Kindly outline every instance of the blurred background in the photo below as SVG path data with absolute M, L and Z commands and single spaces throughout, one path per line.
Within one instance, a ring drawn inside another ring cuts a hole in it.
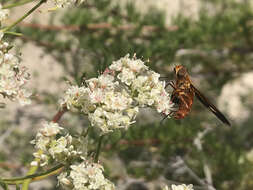
M 128 53 L 144 60 L 149 60 L 148 66 L 170 80 L 174 78 L 173 67 L 178 64 L 185 65 L 196 87 L 212 101 L 228 118 L 232 124 L 231 128 L 224 125 L 196 99 L 191 112 L 189 116 L 182 120 L 166 119 L 161 123 L 162 116 L 147 109 L 143 109 L 135 124 L 126 131 L 117 131 L 107 135 L 103 144 L 100 160 L 105 167 L 105 173 L 117 186 L 121 190 L 153 190 L 160 189 L 164 184 L 179 183 L 193 184 L 195 189 L 209 189 L 203 184 L 208 184 L 218 190 L 246 190 L 253 189 L 253 68 L 253 2 L 249 0 L 137 0 L 133 1 L 125 0 L 87 0 L 83 5 L 77 8 L 68 8 L 55 11 L 49 11 L 54 5 L 49 2 L 41 7 L 30 17 L 16 27 L 14 31 L 23 33 L 22 37 L 9 36 L 8 40 L 14 45 L 13 51 L 20 55 L 23 65 L 29 68 L 32 78 L 29 85 L 35 95 L 31 106 L 22 107 L 12 102 L 7 102 L 6 108 L 0 110 L 0 170 L 1 176 L 21 176 L 25 175 L 31 161 L 34 149 L 29 142 L 33 139 L 42 121 L 51 119 L 58 109 L 58 101 L 68 87 L 68 83 L 80 85 L 84 78 L 95 77 L 114 61 L 124 56 Z M 60 123 L 71 131 L 81 131 L 89 126 L 88 118 L 78 113 L 66 113 Z M 56 178 L 52 178 L 31 184 L 32 189 L 62 189 L 56 186 Z M 12 10 L 9 24 L 33 7 L 33 2 Z M 90 136 L 91 146 L 95 146 L 98 134 L 93 130 Z M 2 0 L 3 5 L 8 1 Z

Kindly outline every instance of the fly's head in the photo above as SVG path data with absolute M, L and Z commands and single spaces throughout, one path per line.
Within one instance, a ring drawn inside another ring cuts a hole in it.
M 177 65 L 176 67 L 175 65 L 174 71 L 178 79 L 179 78 L 186 78 L 187 74 L 188 76 L 186 69 L 186 68 L 181 65 Z

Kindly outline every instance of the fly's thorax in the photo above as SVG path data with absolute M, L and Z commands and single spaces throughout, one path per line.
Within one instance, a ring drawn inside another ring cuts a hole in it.
M 186 90 L 191 88 L 191 84 L 189 80 L 185 80 L 185 78 L 181 80 L 178 79 L 176 82 L 176 85 L 178 89 Z

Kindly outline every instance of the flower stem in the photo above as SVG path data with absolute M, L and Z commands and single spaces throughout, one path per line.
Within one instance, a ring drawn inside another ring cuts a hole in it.
M 41 1 L 37 4 L 23 16 L 16 21 L 14 23 L 7 27 L 2 30 L 3 33 L 11 29 L 23 20 L 28 16 L 39 7 L 48 0 L 39 0 Z
M 9 31 L 6 31 L 5 34 L 8 34 L 18 36 L 22 36 L 23 34 L 22 33 L 18 33 Z
M 99 140 L 96 152 L 94 161 L 97 162 L 98 162 L 98 160 L 100 152 L 102 142 L 104 135 L 101 135 L 99 139 Z
M 0 186 L 5 190 L 7 189 L 8 190 L 8 187 L 6 183 L 4 183 L 0 178 Z
M 64 107 L 55 114 L 52 120 L 52 122 L 53 122 L 57 123 L 61 118 L 66 111 L 67 113 L 67 107 L 64 106 Z
M 2 9 L 8 9 L 19 6 L 29 3 L 35 0 L 25 0 L 23 1 L 17 2 L 12 4 L 6 5 L 3 6 Z
M 35 174 L 29 175 L 22 177 L 5 179 L 1 179 L 1 181 L 7 184 L 11 184 L 14 185 L 23 183 L 23 181 L 29 179 L 30 181 L 34 181 L 41 180 L 48 177 L 56 174 L 60 172 L 61 172 L 64 167 L 63 163 L 58 165 L 44 172 Z M 24 189 L 24 187 L 21 188 Z
M 22 186 L 22 190 L 28 190 L 29 183 L 31 182 L 31 179 L 27 178 L 29 179 L 22 181 L 23 185 Z M 38 167 L 39 166 L 32 166 L 27 173 L 27 175 L 31 175 L 35 173 L 37 171 Z M 38 163 L 40 162 L 40 158 L 35 158 L 34 161 Z M 39 150 L 38 153 L 42 153 L 42 150 Z

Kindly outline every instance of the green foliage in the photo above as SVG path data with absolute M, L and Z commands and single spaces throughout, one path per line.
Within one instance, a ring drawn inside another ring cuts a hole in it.
M 128 53 L 132 55 L 135 53 L 144 60 L 151 60 L 147 64 L 163 76 L 173 79 L 172 67 L 176 62 L 185 65 L 194 78 L 201 78 L 201 92 L 213 93 L 213 97 L 217 97 L 223 86 L 242 74 L 252 70 L 253 31 L 252 27 L 253 9 L 246 1 L 242 3 L 230 0 L 204 1 L 216 11 L 211 12 L 203 6 L 196 20 L 179 14 L 173 18 L 172 25 L 178 29 L 173 29 L 165 25 L 165 13 L 151 7 L 147 13 L 141 14 L 132 2 L 125 5 L 112 4 L 110 0 L 93 0 L 76 9 L 68 9 L 61 19 L 63 26 L 74 26 L 79 29 L 70 32 L 64 27 L 60 30 L 48 29 L 40 30 L 30 27 L 19 27 L 16 32 L 21 32 L 26 36 L 25 41 L 33 41 L 44 48 L 46 54 L 50 54 L 57 59 L 67 73 L 67 77 L 72 83 L 81 84 L 84 77 L 89 78 L 97 75 L 97 71 L 101 72 L 114 61 Z M 105 137 L 102 149 L 109 147 L 103 154 L 109 157 L 116 153 L 122 161 L 129 175 L 135 178 L 143 178 L 147 181 L 153 181 L 164 175 L 168 180 L 197 184 L 189 175 L 185 174 L 179 176 L 175 175 L 174 170 L 168 166 L 172 159 L 177 156 L 183 157 L 188 165 L 200 178 L 204 178 L 203 167 L 203 161 L 207 162 L 211 168 L 214 185 L 217 189 L 249 189 L 253 188 L 252 175 L 252 163 L 246 161 L 245 155 L 252 147 L 252 119 L 247 121 L 242 125 L 233 124 L 233 128 L 229 129 L 219 123 L 215 117 L 196 102 L 191 114 L 180 122 L 173 119 L 167 119 L 161 125 L 160 118 L 150 123 L 144 125 L 140 122 L 135 124 L 127 131 L 117 131 Z M 213 127 L 219 125 L 203 138 L 203 151 L 197 150 L 193 143 L 198 133 L 205 128 L 204 120 Z M 99 138 L 93 130 L 90 137 L 95 141 Z M 182 50 L 195 50 L 183 55 L 178 54 Z M 55 102 L 49 97 L 45 99 L 48 104 Z M 56 17 L 52 17 L 49 25 L 54 25 Z M 152 26 L 153 30 L 147 29 L 147 26 Z M 135 160 L 139 165 L 132 164 Z M 126 25 L 130 28 L 120 28 Z M 109 168 L 109 172 L 115 168 Z M 81 123 L 85 122 L 79 118 Z M 160 164 L 151 164 L 155 162 Z

